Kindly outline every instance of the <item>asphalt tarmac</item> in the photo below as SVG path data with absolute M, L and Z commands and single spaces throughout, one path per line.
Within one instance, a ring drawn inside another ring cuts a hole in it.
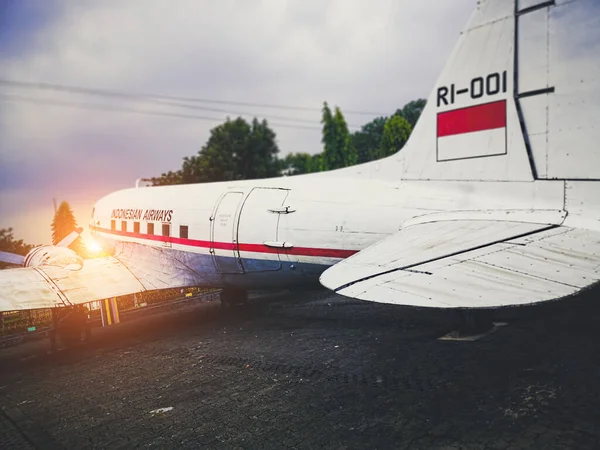
M 600 363 L 599 290 L 594 290 L 575 298 L 538 307 L 502 310 L 496 318 L 509 324 L 473 343 L 437 340 L 457 324 L 456 312 L 413 309 L 355 301 L 323 291 L 283 293 L 255 298 L 243 309 L 225 313 L 215 301 L 141 318 L 112 327 L 94 330 L 93 343 L 47 355 L 45 342 L 0 350 L 0 448 L 188 448 L 233 449 L 241 448 L 442 449 L 600 448 Z

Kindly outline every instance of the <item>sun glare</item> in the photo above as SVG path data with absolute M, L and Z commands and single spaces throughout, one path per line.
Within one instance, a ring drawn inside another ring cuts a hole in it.
M 85 245 L 90 254 L 96 255 L 102 252 L 102 247 L 98 242 L 93 239 L 88 237 L 89 238 L 85 241 Z

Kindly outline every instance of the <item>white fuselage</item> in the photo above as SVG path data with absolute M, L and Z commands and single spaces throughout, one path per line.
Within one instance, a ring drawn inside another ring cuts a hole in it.
M 403 223 L 415 217 L 447 211 L 521 209 L 563 209 L 564 182 L 507 183 L 407 181 L 396 183 L 315 175 L 260 180 L 128 189 L 110 194 L 99 201 L 94 208 L 91 226 L 92 233 L 115 244 L 115 256 L 123 255 L 129 265 L 159 264 L 178 266 L 179 285 L 232 286 L 249 289 L 314 284 L 326 268 L 399 230 Z

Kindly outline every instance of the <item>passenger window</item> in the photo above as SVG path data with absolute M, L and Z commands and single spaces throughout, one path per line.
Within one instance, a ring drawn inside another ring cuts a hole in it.
M 147 226 L 147 234 L 152 235 L 154 234 L 154 224 L 152 223 L 148 223 Z
M 188 226 L 181 225 L 180 228 L 180 238 L 188 239 Z
M 162 224 L 162 235 L 165 236 L 170 236 L 170 225 L 168 224 Z
M 115 220 L 111 220 L 111 231 L 115 231 L 116 229 L 116 222 Z
M 122 221 L 121 224 L 121 231 L 126 232 L 127 230 L 127 223 L 126 221 Z
M 139 234 L 140 232 L 140 223 L 138 222 L 134 222 L 133 225 L 134 225 L 133 228 L 134 233 Z

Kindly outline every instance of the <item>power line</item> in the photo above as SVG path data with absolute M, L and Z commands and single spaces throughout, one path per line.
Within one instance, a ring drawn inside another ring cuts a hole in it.
M 183 102 L 206 103 L 264 108 L 315 112 L 316 111 L 321 112 L 320 108 L 300 106 L 270 104 L 251 102 L 244 102 L 212 99 L 144 93 L 137 93 L 76 86 L 44 82 L 30 82 L 4 79 L 0 79 L 0 84 L 22 88 L 60 91 L 72 93 L 135 99 L 169 100 Z M 343 114 L 351 115 L 386 116 L 384 113 L 353 110 L 345 110 Z
M 146 111 L 130 108 L 84 103 L 62 101 L 36 98 L 11 94 L 0 94 L 0 101 L 18 102 L 52 106 L 67 107 L 88 110 L 101 110 L 113 112 L 119 112 L 153 116 L 160 116 L 210 121 L 222 122 L 223 118 L 203 116 L 188 114 L 175 113 L 159 111 Z M 273 126 L 296 129 L 321 131 L 320 127 L 314 127 L 298 125 L 275 123 L 269 123 Z
M 251 112 L 238 111 L 226 109 L 209 107 L 191 104 L 176 103 L 176 102 L 156 100 L 159 104 L 164 105 L 189 109 L 199 110 L 213 112 L 219 112 L 227 114 L 253 116 L 261 116 L 263 115 Z M 269 114 L 267 117 L 272 119 L 295 122 L 299 123 L 312 124 L 314 125 L 317 121 L 313 120 L 301 119 L 292 117 Z M 360 125 L 347 124 L 351 128 L 360 128 Z
M 170 100 L 163 100 L 163 98 L 180 98 L 176 97 L 155 96 L 144 94 L 136 94 L 76 87 L 43 83 L 37 83 L 21 82 L 5 80 L 0 79 L 0 84 L 8 85 L 19 88 L 30 89 L 48 90 L 71 93 L 132 100 L 146 102 L 154 102 L 162 105 L 213 112 L 219 112 L 227 114 L 242 116 L 265 117 L 262 113 L 224 109 L 184 103 L 180 103 Z M 291 122 L 310 124 L 315 124 L 316 121 L 292 117 L 269 114 L 266 118 Z M 348 124 L 349 128 L 354 128 L 359 129 L 361 125 Z
M 262 114 L 257 114 L 245 111 L 237 111 L 219 108 L 177 102 L 169 100 L 163 100 L 158 98 L 148 97 L 141 94 L 134 94 L 120 93 L 109 91 L 101 91 L 84 88 L 63 87 L 59 88 L 55 85 L 49 87 L 42 84 L 34 86 L 26 85 L 22 82 L 9 82 L 11 86 L 28 89 L 57 91 L 63 93 L 90 95 L 97 96 L 131 100 L 135 101 L 152 102 L 169 106 L 213 112 L 217 112 L 235 115 L 260 116 Z M 292 117 L 273 115 L 269 115 L 269 118 L 273 118 L 279 120 L 310 124 L 315 125 L 315 120 L 306 120 Z M 0 84 L 7 84 L 2 80 L 0 80 Z

